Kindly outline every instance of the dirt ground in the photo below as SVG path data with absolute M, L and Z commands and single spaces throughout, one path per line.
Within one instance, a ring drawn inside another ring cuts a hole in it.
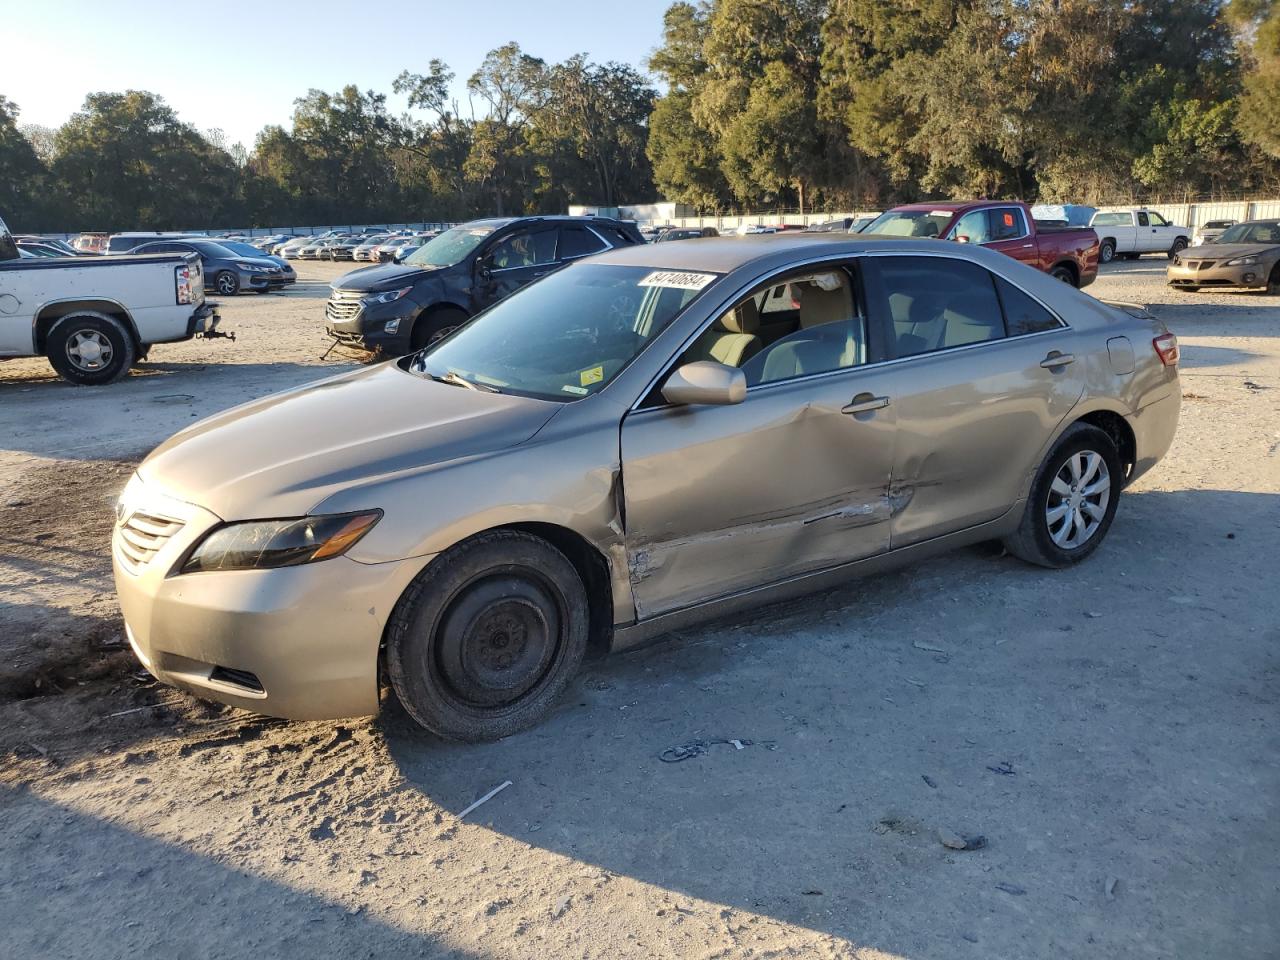
M 352 358 L 320 361 L 325 284 L 343 269 L 306 263 L 288 294 L 233 299 L 221 311 L 238 341 L 163 346 L 128 380 L 105 389 L 67 387 L 35 359 L 0 366 L 0 958 L 620 957 L 1093 958 L 1275 957 L 1280 936 L 1280 752 L 1277 738 L 1280 662 L 1280 301 L 1251 295 L 1187 295 L 1165 289 L 1163 259 L 1109 266 L 1091 294 L 1149 304 L 1182 339 L 1183 423 L 1168 459 L 1125 494 L 1106 546 L 1078 569 L 1049 573 L 981 548 L 681 634 L 649 649 L 590 663 L 547 723 L 484 747 L 443 744 L 419 733 L 393 703 L 376 720 L 289 724 L 224 709 L 150 683 L 122 649 L 108 554 L 112 499 L 144 452 L 194 417 L 346 368 Z M 945 848 L 939 832 L 986 839 L 979 850 Z M 460 822 L 460 811 L 506 780 L 512 784 Z M 662 762 L 665 748 L 694 744 L 684 762 Z

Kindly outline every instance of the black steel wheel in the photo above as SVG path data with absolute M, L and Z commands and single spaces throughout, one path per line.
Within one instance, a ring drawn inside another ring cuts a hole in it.
M 444 738 L 475 742 L 496 739 L 533 725 L 546 714 L 577 671 L 586 650 L 589 605 L 581 579 L 568 559 L 547 541 L 521 531 L 501 530 L 479 535 L 456 546 L 432 562 L 409 587 L 391 616 L 385 657 L 392 685 L 405 710 L 423 727 Z

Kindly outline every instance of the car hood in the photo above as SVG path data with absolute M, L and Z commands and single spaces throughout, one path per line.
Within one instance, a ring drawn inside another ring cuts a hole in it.
M 1265 254 L 1274 251 L 1280 251 L 1280 245 L 1267 243 L 1249 243 L 1227 244 L 1214 243 L 1195 248 L 1201 252 L 1192 255 L 1185 252 L 1181 255 L 1185 258 L 1222 260 L 1251 255 Z
M 429 274 L 445 268 L 435 267 L 425 267 L 413 265 L 386 264 L 359 269 L 344 275 L 331 283 L 334 289 L 358 290 L 371 290 L 395 287 L 399 281 L 414 283 Z
M 178 499 L 204 507 L 226 520 L 304 516 L 330 495 L 370 481 L 383 480 L 450 461 L 500 451 L 528 440 L 561 408 L 557 403 L 483 392 L 423 379 L 390 362 L 243 404 L 192 425 L 156 448 L 137 469 L 141 480 Z

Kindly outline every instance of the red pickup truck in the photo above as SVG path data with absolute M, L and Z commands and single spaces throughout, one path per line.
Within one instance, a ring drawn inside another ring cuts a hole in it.
M 1099 258 L 1099 238 L 1092 228 L 1036 223 L 1027 204 L 1011 201 L 971 201 L 910 204 L 896 207 L 881 215 L 861 232 L 903 237 L 928 237 L 980 244 L 1003 253 L 1077 287 L 1084 287 L 1096 280 Z

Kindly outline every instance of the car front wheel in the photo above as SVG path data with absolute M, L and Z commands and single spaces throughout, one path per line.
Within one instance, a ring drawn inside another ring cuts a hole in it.
M 579 668 L 587 647 L 588 603 L 582 580 L 569 560 L 547 541 L 522 531 L 501 530 L 474 536 L 434 560 L 409 586 L 392 615 L 387 636 L 386 663 L 393 690 L 410 716 L 425 728 L 443 738 L 474 742 L 498 739 L 537 723 L 551 708 Z
M 1123 480 L 1123 466 L 1114 442 L 1106 432 L 1089 424 L 1079 423 L 1069 427 L 1042 464 L 1031 489 L 1018 530 L 1004 541 L 1007 551 L 1028 562 L 1051 568 L 1065 567 L 1083 560 L 1100 545 L 1113 521 Z
M 225 270 L 219 272 L 215 278 L 215 288 L 218 294 L 225 296 L 231 296 L 237 294 L 240 288 L 240 282 L 238 277 L 234 272 Z

